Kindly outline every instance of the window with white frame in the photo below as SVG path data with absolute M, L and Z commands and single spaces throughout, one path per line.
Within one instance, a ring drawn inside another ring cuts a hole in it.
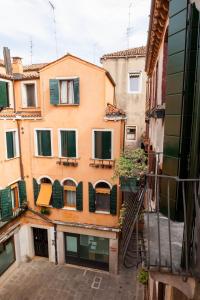
M 129 141 L 135 141 L 136 139 L 136 126 L 126 126 L 126 140 Z
M 112 131 L 108 130 L 93 130 L 93 158 L 96 159 L 112 159 Z
M 71 180 L 65 180 L 63 184 L 64 190 L 64 207 L 76 208 L 76 184 Z
M 12 85 L 10 81 L 1 79 L 0 82 L 0 107 L 2 107 L 4 108 L 13 106 L 12 99 Z
M 72 80 L 60 80 L 60 103 L 63 104 L 73 104 L 74 102 L 74 81 Z
M 130 74 L 129 72 L 128 83 L 128 92 L 131 93 L 140 93 L 141 91 L 141 72 L 131 72 Z
M 22 85 L 22 97 L 23 107 L 36 107 L 37 105 L 37 99 L 36 82 L 23 82 Z
M 35 132 L 36 155 L 39 156 L 52 156 L 52 147 L 51 134 L 51 130 L 49 129 L 36 129 Z
M 62 157 L 76 158 L 77 156 L 77 131 L 73 129 L 59 129 L 59 156 Z
M 19 149 L 18 140 L 17 131 L 15 130 L 10 130 L 6 132 L 6 145 L 7 155 L 7 159 L 11 159 L 17 157 L 19 154 Z

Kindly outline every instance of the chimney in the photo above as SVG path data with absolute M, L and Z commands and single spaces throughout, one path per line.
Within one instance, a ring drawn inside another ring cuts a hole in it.
M 8 47 L 3 47 L 3 50 L 4 62 L 6 70 L 6 74 L 11 75 L 12 73 L 12 68 L 10 55 L 10 51 Z
M 23 74 L 23 70 L 22 59 L 21 57 L 13 57 L 12 67 L 13 69 L 13 73 L 18 74 Z

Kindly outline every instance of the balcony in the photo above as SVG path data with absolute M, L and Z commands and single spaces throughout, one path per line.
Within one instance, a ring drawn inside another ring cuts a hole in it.
M 18 217 L 24 212 L 25 212 L 27 208 L 25 204 L 23 207 L 18 208 L 7 214 L 7 216 L 3 216 L 1 212 L 1 209 L 0 212 L 0 228 L 7 224 Z
M 179 179 L 181 178 L 162 175 L 149 174 L 146 179 L 146 183 L 143 189 L 139 190 L 137 195 L 131 195 L 127 201 L 126 205 L 128 209 L 121 232 L 125 231 L 122 243 L 123 247 L 122 252 L 124 265 L 128 267 L 135 266 L 142 262 L 148 270 L 159 271 L 186 276 L 194 276 L 200 279 L 200 241 L 199 237 L 200 227 L 200 179 Z M 141 212 L 144 217 L 144 228 L 142 234 L 138 228 Z M 173 211 L 178 204 L 180 212 L 179 217 Z M 154 184 L 152 188 L 151 182 L 153 178 Z M 143 211 L 140 209 L 144 207 Z
M 90 159 L 89 167 L 90 165 L 90 167 L 99 168 L 112 169 L 114 167 L 115 161 L 113 160 L 96 159 Z
M 68 167 L 76 167 L 78 166 L 78 162 L 79 158 L 59 158 L 59 160 L 55 162 L 57 163 L 55 164 L 62 165 Z

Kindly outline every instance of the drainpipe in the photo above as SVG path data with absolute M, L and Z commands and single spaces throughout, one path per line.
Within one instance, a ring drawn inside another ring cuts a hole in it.
M 54 239 L 55 253 L 55 264 L 57 265 L 58 264 L 58 260 L 57 247 L 57 224 L 54 224 Z
M 24 169 L 22 161 L 21 143 L 20 128 L 20 121 L 16 119 L 18 136 L 18 141 L 19 157 L 20 173 L 21 180 L 22 179 L 24 179 Z M 14 113 L 16 113 L 16 106 L 14 86 L 14 80 L 12 80 L 13 86 L 13 95 L 14 109 Z

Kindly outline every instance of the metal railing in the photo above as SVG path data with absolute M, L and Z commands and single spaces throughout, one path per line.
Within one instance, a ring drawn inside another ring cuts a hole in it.
M 199 204 L 200 194 L 200 179 L 181 179 L 173 176 L 148 174 L 147 178 L 147 186 L 145 220 L 144 236 L 146 257 L 145 262 L 147 268 L 150 269 L 154 268 L 158 270 L 163 270 L 188 276 L 192 274 L 196 276 L 197 274 L 194 270 L 199 268 L 195 268 L 200 262 L 199 260 L 194 262 L 194 257 L 198 257 L 200 253 L 195 253 L 196 249 L 200 247 L 200 241 L 197 241 L 197 245 L 194 246 L 194 231 L 199 233 L 200 223 L 200 208 Z M 151 191 L 148 186 L 148 179 L 152 178 L 152 177 L 156 179 L 154 205 L 152 205 Z

